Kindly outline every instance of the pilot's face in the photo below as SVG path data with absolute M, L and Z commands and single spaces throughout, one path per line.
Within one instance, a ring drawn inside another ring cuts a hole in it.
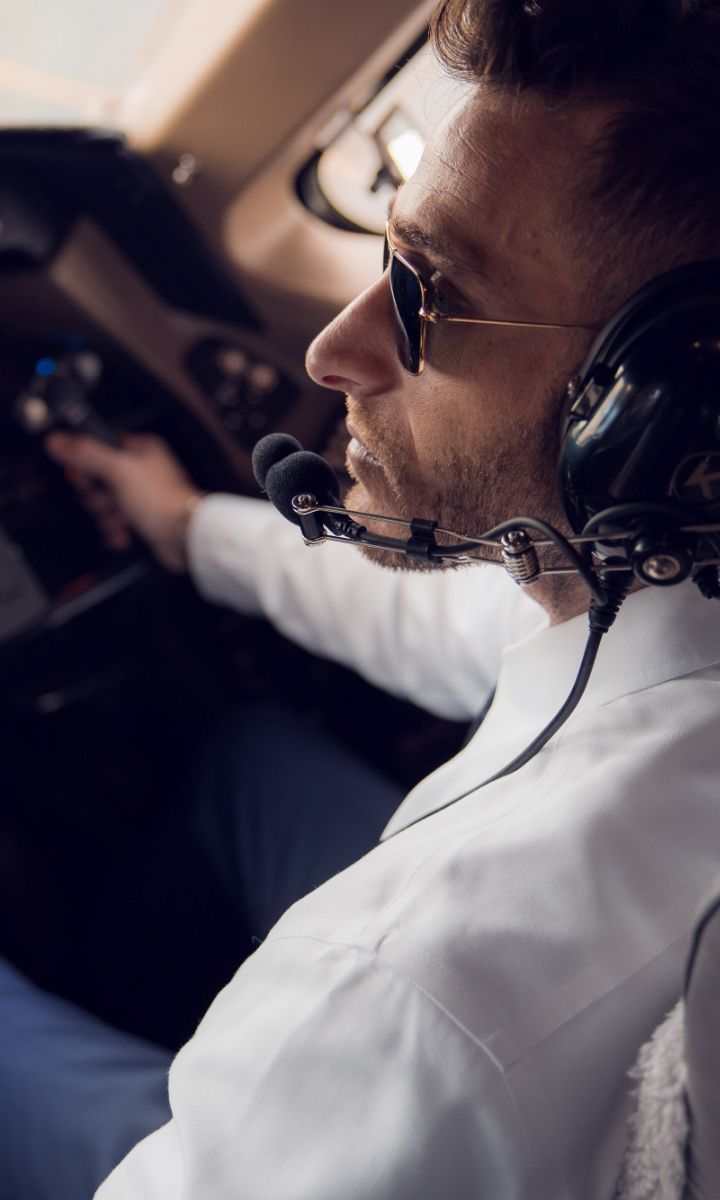
M 431 517 L 464 533 L 478 532 L 507 517 L 533 514 L 563 524 L 555 480 L 560 410 L 567 382 L 583 356 L 591 335 L 577 331 L 439 324 L 427 326 L 425 369 L 415 377 L 402 368 L 398 353 L 396 325 L 387 272 L 321 332 L 308 351 L 307 368 L 317 382 L 348 393 L 349 471 L 356 482 L 345 502 L 351 507 L 403 516 Z M 579 178 L 579 157 L 591 133 L 592 119 L 575 114 L 548 116 L 539 105 L 476 92 L 437 130 L 414 177 L 397 194 L 388 226 L 395 246 L 428 280 L 434 273 L 446 310 L 461 316 L 592 325 L 599 315 L 588 311 L 588 272 L 573 254 L 576 239 L 570 236 L 566 198 Z

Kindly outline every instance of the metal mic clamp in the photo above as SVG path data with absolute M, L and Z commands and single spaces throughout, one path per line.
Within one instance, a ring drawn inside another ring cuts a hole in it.
M 526 531 L 518 528 L 510 530 L 502 535 L 501 542 L 502 561 L 506 570 L 513 580 L 521 586 L 527 586 L 537 580 L 540 574 L 540 568 L 537 552 Z
M 410 535 L 405 545 L 405 551 L 410 557 L 425 558 L 432 558 L 439 548 L 435 539 L 435 530 L 438 522 L 419 518 L 414 518 L 409 521 L 410 529 Z
M 318 507 L 317 497 L 309 493 L 302 493 L 293 497 L 291 501 L 292 509 L 298 516 L 301 529 L 306 544 L 321 543 L 325 538 L 324 526 L 320 514 L 315 511 Z

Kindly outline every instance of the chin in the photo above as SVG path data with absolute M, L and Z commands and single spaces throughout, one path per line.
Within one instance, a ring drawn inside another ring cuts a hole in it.
M 391 570 L 430 572 L 460 566 L 452 561 L 433 562 L 420 558 L 411 557 L 403 553 L 385 550 L 369 546 L 361 546 L 361 551 L 365 557 L 381 566 Z M 361 482 L 354 482 L 344 497 L 343 503 L 346 508 L 364 512 L 384 514 L 391 516 L 400 515 L 397 511 L 397 503 L 389 501 L 386 497 L 377 497 Z M 392 537 L 406 537 L 410 534 L 407 528 L 379 520 L 377 521 L 361 521 L 375 534 Z
M 398 502 L 383 472 L 378 470 L 363 471 L 361 476 L 354 464 L 347 463 L 348 472 L 352 481 L 343 501 L 344 506 L 366 512 L 384 514 L 392 516 L 402 515 L 399 510 Z
M 354 479 L 349 488 L 344 495 L 342 503 L 347 508 L 357 509 L 361 511 L 370 511 L 371 497 L 365 485 Z
M 351 485 L 343 499 L 343 505 L 349 509 L 354 509 L 364 513 L 375 513 L 392 516 L 399 515 L 397 511 L 397 503 L 390 500 L 387 494 L 379 494 L 378 489 L 373 489 L 363 482 L 356 479 Z M 372 532 L 388 532 L 387 524 L 380 530 L 380 522 L 372 522 Z

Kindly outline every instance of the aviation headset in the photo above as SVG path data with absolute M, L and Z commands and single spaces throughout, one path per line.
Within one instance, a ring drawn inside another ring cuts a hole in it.
M 579 535 L 603 511 L 611 519 L 597 522 L 598 533 L 621 524 L 635 529 L 637 536 L 621 548 L 643 582 L 663 586 L 686 578 L 703 549 L 701 534 L 680 534 L 681 527 L 714 525 L 720 521 L 720 261 L 705 261 L 673 269 L 651 281 L 628 299 L 595 340 L 577 378 L 570 385 L 562 421 L 559 472 L 560 491 L 571 528 Z M 664 569 L 649 573 L 642 564 L 664 559 Z M 614 520 L 607 512 L 617 508 Z

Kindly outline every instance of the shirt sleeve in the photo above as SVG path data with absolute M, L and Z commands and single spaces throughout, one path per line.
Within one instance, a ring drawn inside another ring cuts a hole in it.
M 394 1200 L 476 1200 L 480 1195 L 502 1200 L 531 1193 L 532 1168 L 528 1141 L 505 1076 L 490 1053 L 422 990 L 376 956 L 360 948 L 302 939 L 285 939 L 263 948 L 263 964 L 258 970 L 251 959 L 242 967 L 242 992 L 234 980 L 216 1000 L 196 1034 L 176 1059 L 169 1079 L 173 1121 L 140 1143 L 100 1188 L 96 1200 L 294 1200 L 378 1200 L 389 1196 Z
M 442 716 L 465 720 L 477 714 L 494 685 L 503 649 L 545 622 L 544 613 L 498 567 L 478 565 L 433 571 L 393 571 L 372 562 L 351 546 L 305 546 L 298 529 L 281 517 L 266 501 L 214 494 L 203 501 L 191 522 L 188 543 L 190 571 L 197 587 L 207 599 L 247 613 L 265 616 L 286 636 L 314 652 L 351 667 L 373 683 Z

